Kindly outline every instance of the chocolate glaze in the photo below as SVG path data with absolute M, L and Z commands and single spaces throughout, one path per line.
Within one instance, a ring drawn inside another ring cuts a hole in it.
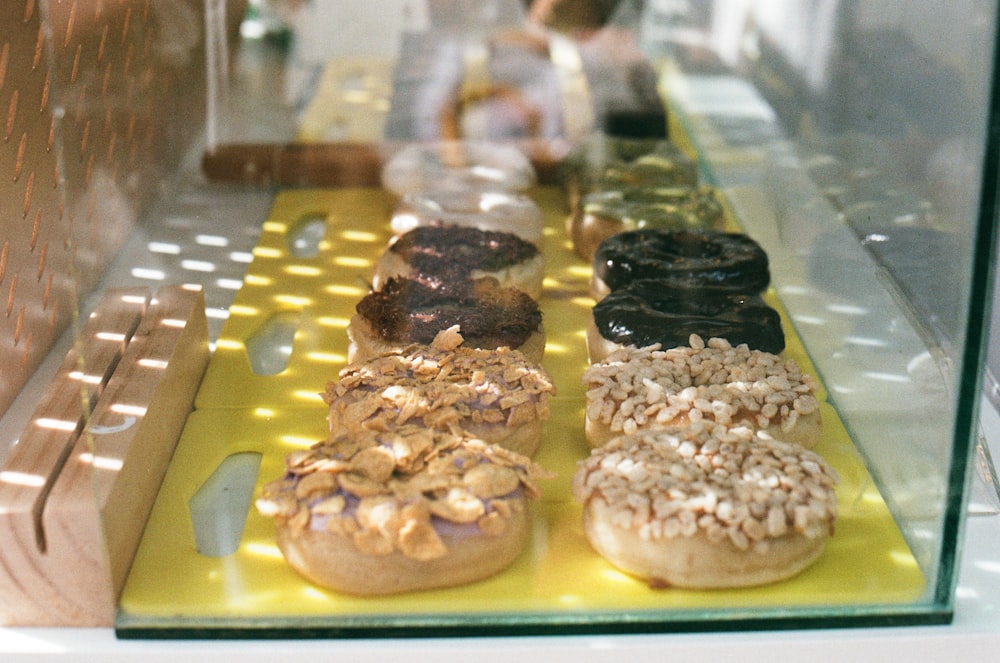
M 458 324 L 466 346 L 484 349 L 503 347 L 518 348 L 541 326 L 542 316 L 537 304 L 531 297 L 517 289 L 501 287 L 495 278 L 464 280 L 433 285 L 414 279 L 390 278 L 380 290 L 369 293 L 356 306 L 356 311 L 367 320 L 383 340 L 396 343 L 431 343 L 438 332 Z
M 765 303 L 758 294 L 734 294 L 719 288 L 687 288 L 662 280 L 640 279 L 612 292 L 593 308 L 594 323 L 603 338 L 616 343 L 641 347 L 659 343 L 665 348 L 687 345 L 691 334 L 697 334 L 705 339 L 713 337 L 724 338 L 734 345 L 746 344 L 752 349 L 778 354 L 784 349 L 785 342 L 779 314 Z
M 397 238 L 387 249 L 401 256 L 418 274 L 441 276 L 443 281 L 463 278 L 476 269 L 491 272 L 500 270 L 533 258 L 538 254 L 538 248 L 533 244 L 511 233 L 481 230 L 473 227 L 430 225 L 415 228 Z
M 692 229 L 668 230 L 647 228 L 618 234 L 604 240 L 598 248 L 593 259 L 594 274 L 613 291 L 636 279 L 661 278 L 671 276 L 691 279 L 700 284 L 723 288 L 735 293 L 759 294 L 765 290 L 770 280 L 767 254 L 755 241 L 744 234 Z

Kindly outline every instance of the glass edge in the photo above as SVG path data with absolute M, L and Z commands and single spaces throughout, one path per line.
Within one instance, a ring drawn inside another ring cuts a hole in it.
M 955 425 L 952 444 L 952 461 L 949 470 L 949 493 L 942 522 L 941 550 L 934 599 L 939 602 L 953 603 L 958 579 L 957 569 L 962 550 L 966 510 L 974 466 L 974 457 L 978 436 L 978 418 L 983 385 L 993 291 L 997 234 L 997 216 L 1000 211 L 1000 70 L 1000 26 L 994 24 L 994 32 L 990 98 L 985 133 L 979 211 L 976 223 L 966 318 L 966 336 L 961 359 L 960 379 L 957 388 Z
M 536 616 L 523 614 L 439 617 L 435 616 L 380 617 L 372 619 L 363 619 L 289 621 L 185 620 L 173 624 L 117 623 L 115 629 L 116 637 L 123 640 L 234 639 L 410 639 L 414 638 L 575 636 L 747 632 L 880 628 L 946 625 L 952 622 L 954 615 L 952 605 L 938 604 L 902 606 L 874 606 L 866 609 L 830 612 L 819 609 L 808 611 L 784 610 L 782 614 L 753 616 L 745 613 L 730 617 L 718 614 L 707 620 L 698 614 L 667 620 L 655 614 L 620 613 Z

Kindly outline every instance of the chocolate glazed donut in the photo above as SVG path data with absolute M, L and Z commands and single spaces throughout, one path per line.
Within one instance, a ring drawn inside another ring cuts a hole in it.
M 443 280 L 461 278 L 475 270 L 496 271 L 535 257 L 539 252 L 535 245 L 509 233 L 482 230 L 471 227 L 430 225 L 418 227 L 399 237 L 392 243 L 388 250 L 402 256 L 420 274 L 441 276 Z
M 779 313 L 765 303 L 758 294 L 733 294 L 717 287 L 683 288 L 662 280 L 640 279 L 613 291 L 592 309 L 594 324 L 602 338 L 617 344 L 641 347 L 659 343 L 664 349 L 686 345 L 692 333 L 705 338 L 724 338 L 732 345 L 746 344 L 750 349 L 777 354 L 784 350 L 785 340 Z
M 634 280 L 672 276 L 689 278 L 702 284 L 723 288 L 735 293 L 759 294 L 765 290 L 770 280 L 768 261 L 765 251 L 752 239 L 744 234 L 691 229 L 675 230 L 660 230 L 647 228 L 618 234 L 608 238 L 598 248 L 593 260 L 594 279 L 603 283 L 606 289 L 613 291 Z
M 486 277 L 470 281 L 464 280 L 432 285 L 414 279 L 390 278 L 380 290 L 369 293 L 356 306 L 357 313 L 364 317 L 383 340 L 393 342 L 431 344 L 438 332 L 458 325 L 467 346 L 492 349 L 503 346 L 518 348 L 534 333 L 540 330 L 542 315 L 536 302 L 518 289 L 500 287 L 496 279 Z
M 394 277 L 414 278 L 430 284 L 451 283 L 488 276 L 496 278 L 502 286 L 521 290 L 537 301 L 543 295 L 544 257 L 536 245 L 511 233 L 483 230 L 476 227 L 435 225 L 417 226 L 403 235 L 395 237 L 376 262 L 372 282 L 373 289 L 380 290 L 387 279 Z

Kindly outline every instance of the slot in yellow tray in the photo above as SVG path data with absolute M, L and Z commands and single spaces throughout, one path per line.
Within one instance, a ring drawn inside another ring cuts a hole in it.
M 561 197 L 556 189 L 540 188 L 534 193 L 546 216 L 546 289 L 542 306 L 548 342 L 544 363 L 555 378 L 558 389 L 537 461 L 558 476 L 543 483 L 544 497 L 533 509 L 534 537 L 514 565 L 492 579 L 462 587 L 381 598 L 357 598 L 326 591 L 302 579 L 284 561 L 274 541 L 273 524 L 251 507 L 239 550 L 223 558 L 206 557 L 197 553 L 187 501 L 229 454 L 248 451 L 263 455 L 255 496 L 263 483 L 281 475 L 284 455 L 326 437 L 326 409 L 318 394 L 344 364 L 347 342 L 345 327 L 388 237 L 389 198 L 375 189 L 301 190 L 278 193 L 244 285 L 236 299 L 148 523 L 120 604 L 119 633 L 169 634 L 258 632 L 399 634 L 405 632 L 480 632 L 498 624 L 517 632 L 601 629 L 609 624 L 638 623 L 654 629 L 681 623 L 795 619 L 854 614 L 858 608 L 911 603 L 923 594 L 926 581 L 889 510 L 832 406 L 823 404 L 824 433 L 818 450 L 840 473 L 839 520 L 826 551 L 813 566 L 791 580 L 759 588 L 704 592 L 652 588 L 619 572 L 593 552 L 583 535 L 579 509 L 568 489 L 577 461 L 589 453 L 583 435 L 584 390 L 579 378 L 587 364 L 583 328 L 593 302 L 586 294 L 590 268 L 574 255 L 564 239 Z M 244 343 L 270 318 L 284 315 L 295 321 L 297 328 L 287 369 L 275 375 L 257 375 L 251 370 Z M 288 248 L 288 236 L 299 223 L 317 213 L 327 218 L 327 229 L 316 258 L 294 258 Z M 787 355 L 810 368 L 808 356 L 789 327 Z

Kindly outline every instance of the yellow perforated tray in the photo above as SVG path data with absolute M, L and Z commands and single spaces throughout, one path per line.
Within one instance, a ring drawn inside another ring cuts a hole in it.
M 492 579 L 462 587 L 383 598 L 357 598 L 326 591 L 303 580 L 284 561 L 275 544 L 272 522 L 250 509 L 239 550 L 223 558 L 206 557 L 197 553 L 187 501 L 228 455 L 249 450 L 263 455 L 257 486 L 282 474 L 284 455 L 326 437 L 326 409 L 318 394 L 344 364 L 347 342 L 345 327 L 357 301 L 365 294 L 373 264 L 388 239 L 389 198 L 379 190 L 297 190 L 278 194 L 244 285 L 237 296 L 147 526 L 120 604 L 119 634 L 267 633 L 396 635 L 402 633 L 480 633 L 494 628 L 514 632 L 605 630 L 637 625 L 644 629 L 783 621 L 798 622 L 854 614 L 866 607 L 912 603 L 924 593 L 925 578 L 832 406 L 823 404 L 824 433 L 817 450 L 840 472 L 839 519 L 826 551 L 814 565 L 792 580 L 759 588 L 704 592 L 652 588 L 615 570 L 588 547 L 569 487 L 577 460 L 589 453 L 583 435 L 584 389 L 579 379 L 587 363 L 583 328 L 593 302 L 586 295 L 590 268 L 572 253 L 564 238 L 561 199 L 556 189 L 540 188 L 534 194 L 546 215 L 546 287 L 542 306 L 548 342 L 544 364 L 554 375 L 558 389 L 537 461 L 558 476 L 543 483 L 544 497 L 534 508 L 532 541 L 514 565 Z M 298 326 L 287 368 L 276 375 L 254 375 L 244 345 L 273 316 L 284 316 Z M 326 233 L 315 258 L 294 258 L 288 248 L 289 232 L 316 213 L 328 218 Z M 809 370 L 811 363 L 790 327 L 786 353 Z

